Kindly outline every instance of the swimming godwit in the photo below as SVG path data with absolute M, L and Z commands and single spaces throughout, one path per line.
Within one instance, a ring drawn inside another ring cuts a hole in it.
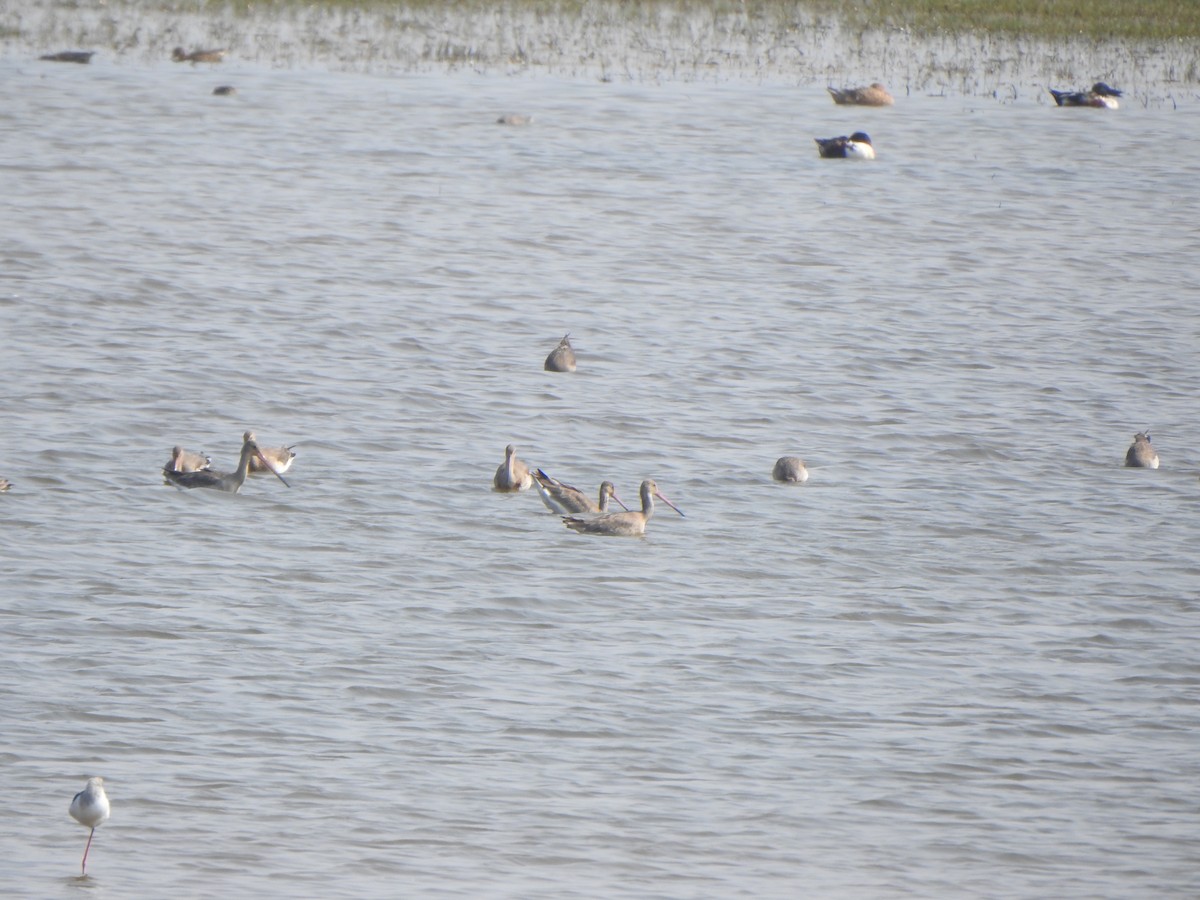
M 211 470 L 187 472 L 177 472 L 164 468 L 164 474 L 171 483 L 184 488 L 207 488 L 234 493 L 239 492 L 247 476 L 251 459 L 256 457 L 267 463 L 253 439 L 245 441 L 242 448 L 238 466 L 234 473 L 225 474 Z M 267 464 L 267 468 L 275 474 L 286 486 L 290 487 L 284 478 Z
M 533 480 L 527 465 L 516 458 L 516 452 L 514 444 L 508 444 L 505 451 L 505 461 L 497 469 L 493 480 L 495 490 L 501 492 L 516 492 L 529 489 L 533 484 Z
M 211 459 L 205 455 L 186 450 L 180 446 L 174 446 L 171 458 L 164 468 L 177 472 L 191 472 L 209 469 L 211 465 Z
M 85 789 L 74 796 L 69 808 L 70 815 L 82 825 L 91 829 L 81 864 L 81 874 L 86 874 L 86 862 L 95 829 L 110 817 L 110 804 L 103 786 L 103 778 L 97 776 L 88 779 Z
M 1134 442 L 1127 451 L 1125 462 L 1125 467 L 1144 467 L 1157 469 L 1159 465 L 1159 457 L 1152 445 L 1149 432 L 1135 434 Z
M 292 447 L 264 448 L 259 447 L 259 452 L 269 465 L 264 465 L 258 457 L 251 457 L 249 474 L 257 474 L 271 471 L 277 474 L 282 474 L 289 470 L 296 455 Z M 243 434 L 243 441 L 257 442 L 253 432 L 248 431 Z
M 537 469 L 533 476 L 544 504 L 554 513 L 561 515 L 579 513 L 607 513 L 610 496 L 624 509 L 629 510 L 616 494 L 612 481 L 605 481 L 600 485 L 598 502 L 594 502 L 578 488 L 563 483 L 549 476 L 543 470 Z
M 774 466 L 772 476 L 775 481 L 802 483 L 808 480 L 809 474 L 802 459 L 794 456 L 785 456 L 778 459 Z
M 890 106 L 894 104 L 894 100 L 883 84 L 877 82 L 865 87 L 838 89 L 829 86 L 827 90 L 836 104 L 843 105 Z
M 869 136 L 863 132 L 856 132 L 848 137 L 842 136 L 825 139 L 814 139 L 818 145 L 819 155 L 823 158 L 838 158 L 875 159 L 875 152 Z
M 183 47 L 177 47 L 173 49 L 172 58 L 174 62 L 211 63 L 221 62 L 228 53 L 228 49 L 217 49 L 185 51 Z
M 569 341 L 569 333 L 560 340 L 558 345 L 547 357 L 544 363 L 544 370 L 556 372 L 576 372 L 576 359 L 574 351 Z
M 579 533 L 619 536 L 635 536 L 644 535 L 646 524 L 653 514 L 655 496 L 677 512 L 681 516 L 685 515 L 658 490 L 655 481 L 648 479 L 641 483 L 640 490 L 642 510 L 609 513 L 591 518 L 564 516 L 563 521 L 565 525 Z

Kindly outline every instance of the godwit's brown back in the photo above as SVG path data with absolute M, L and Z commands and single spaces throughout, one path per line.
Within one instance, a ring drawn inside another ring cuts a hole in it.
M 532 474 L 544 504 L 554 513 L 562 515 L 567 514 L 604 513 L 608 511 L 608 501 L 611 496 L 623 509 L 628 509 L 615 493 L 615 487 L 611 481 L 605 481 L 600 485 L 598 501 L 594 502 L 578 488 L 561 482 L 549 476 L 540 468 Z

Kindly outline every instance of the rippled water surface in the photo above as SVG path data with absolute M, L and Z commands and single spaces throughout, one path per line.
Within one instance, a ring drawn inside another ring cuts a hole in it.
M 835 108 L 821 90 L 776 83 L 601 83 L 598 79 L 440 72 L 397 75 L 129 64 L 53 65 L 24 57 L 0 60 L 1 384 L 0 474 L 15 483 L 0 499 L 0 754 L 6 770 L 0 889 L 6 896 L 355 897 L 1183 897 L 1200 893 L 1197 616 L 1200 148 L 1196 107 L 1057 110 L 1043 100 L 908 96 L 887 110 Z M 524 459 L 588 490 L 610 477 L 627 503 L 650 476 L 687 516 L 660 507 L 643 540 L 571 534 L 530 494 L 493 494 L 490 479 L 510 441 Z M 231 467 L 247 427 L 269 445 L 298 444 L 290 486 L 255 477 L 237 497 L 165 487 L 158 470 L 178 442 Z M 78 878 L 86 832 L 66 816 L 70 798 L 90 774 L 104 775 L 113 807 Z M 812 139 L 862 129 L 876 141 L 875 163 L 818 160 Z M 1149 428 L 1164 463 L 1157 472 L 1120 466 L 1133 432 Z M 813 477 L 798 488 L 771 482 L 771 464 L 783 453 L 805 456 Z M 541 360 L 568 330 L 580 356 L 575 375 L 546 374 Z M 495 124 L 508 111 L 534 115 L 526 128 Z

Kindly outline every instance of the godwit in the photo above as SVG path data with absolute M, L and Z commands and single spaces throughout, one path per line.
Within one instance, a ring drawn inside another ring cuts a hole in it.
M 249 473 L 256 474 L 271 471 L 278 475 L 287 472 L 290 468 L 296 455 L 291 446 L 278 448 L 260 448 L 259 451 L 262 456 L 269 464 L 265 466 L 258 457 L 251 457 Z M 244 441 L 257 442 L 254 432 L 246 431 L 243 436 Z
M 546 357 L 543 370 L 557 372 L 576 372 L 576 359 L 574 351 L 569 341 L 569 333 L 560 340 L 557 347 Z
M 785 456 L 778 459 L 774 466 L 772 476 L 775 481 L 802 483 L 808 480 L 809 474 L 802 459 L 794 456 Z
M 187 52 L 181 46 L 173 49 L 172 58 L 174 62 L 211 63 L 220 63 L 228 53 L 228 49 L 220 49 L 198 50 Z
M 505 451 L 505 461 L 497 469 L 493 481 L 495 490 L 501 492 L 516 492 L 529 489 L 533 484 L 533 480 L 527 465 L 516 458 L 516 452 L 514 444 L 508 444 Z
M 1116 98 L 1122 96 L 1122 91 L 1115 89 L 1103 82 L 1096 82 L 1088 92 L 1059 91 L 1052 89 L 1048 89 L 1054 98 L 1057 106 L 1071 106 L 1116 109 L 1120 107 Z
M 61 51 L 56 53 L 41 55 L 40 60 L 82 64 L 88 64 L 96 51 Z
M 229 475 L 211 470 L 205 470 L 190 472 L 177 472 L 164 468 L 164 474 L 171 483 L 184 488 L 207 488 L 234 493 L 239 492 L 247 476 L 251 459 L 256 457 L 267 462 L 253 439 L 244 441 L 237 470 Z M 290 487 L 284 478 L 272 469 L 268 462 L 267 466 L 286 486 Z
M 814 139 L 819 149 L 819 155 L 823 158 L 838 158 L 875 159 L 875 152 L 869 136 L 863 132 L 856 132 L 848 137 L 842 136 L 825 139 Z
M 591 518 L 564 516 L 563 521 L 566 526 L 580 533 L 619 536 L 635 536 L 644 535 L 646 524 L 653 514 L 655 496 L 677 512 L 682 518 L 684 514 L 659 491 L 654 480 L 647 479 L 641 483 L 640 490 L 642 510 L 609 513 Z
M 82 825 L 91 829 L 81 864 L 81 874 L 86 874 L 86 862 L 95 829 L 110 817 L 110 804 L 103 786 L 103 778 L 97 776 L 88 779 L 85 789 L 74 796 L 69 809 L 70 815 Z
M 835 103 L 841 105 L 890 106 L 894 104 L 894 100 L 883 84 L 877 82 L 865 87 L 838 89 L 831 87 L 827 88 Z
M 610 496 L 624 509 L 629 510 L 616 494 L 614 486 L 611 481 L 605 481 L 600 485 L 598 502 L 594 502 L 578 488 L 563 483 L 549 476 L 539 468 L 533 475 L 543 502 L 552 512 L 560 515 L 579 513 L 607 513 Z
M 191 472 L 209 469 L 211 465 L 211 460 L 208 456 L 189 451 L 179 446 L 174 446 L 170 461 L 164 466 L 164 470 L 169 469 L 175 472 Z
M 1134 438 L 1134 442 L 1127 451 L 1125 462 L 1125 467 L 1144 467 L 1157 469 L 1159 465 L 1159 456 L 1151 444 L 1150 435 L 1146 433 L 1137 433 Z

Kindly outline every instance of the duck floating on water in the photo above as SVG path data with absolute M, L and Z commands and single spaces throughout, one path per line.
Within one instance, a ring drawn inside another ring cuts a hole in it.
M 1134 438 L 1134 442 L 1128 449 L 1125 460 L 1125 467 L 1159 468 L 1159 457 L 1151 442 L 1149 432 L 1138 432 Z
M 774 466 L 772 474 L 773 480 L 781 482 L 802 483 L 808 480 L 809 474 L 804 462 L 801 458 L 793 456 L 785 456 L 778 459 Z
M 875 152 L 869 136 L 864 132 L 858 131 L 849 136 L 842 136 L 824 139 L 818 138 L 814 139 L 818 146 L 820 158 L 846 158 L 870 160 L 875 158 Z
M 89 64 L 96 51 L 61 51 L 56 53 L 46 54 L 39 57 L 41 60 L 67 63 L 84 64 Z
M 221 62 L 229 52 L 227 49 L 212 49 L 187 51 L 182 47 L 175 47 L 172 54 L 172 60 L 176 62 L 207 63 L 213 64 Z
M 860 87 L 839 89 L 831 87 L 826 88 L 837 105 L 885 106 L 894 105 L 894 98 L 881 83 L 876 82 L 864 87 Z
M 1102 108 L 1115 109 L 1119 108 L 1119 104 L 1116 98 L 1122 96 L 1122 91 L 1115 89 L 1103 82 L 1096 82 L 1089 91 L 1082 92 L 1059 91 L 1052 89 L 1048 89 L 1054 98 L 1057 106 Z

